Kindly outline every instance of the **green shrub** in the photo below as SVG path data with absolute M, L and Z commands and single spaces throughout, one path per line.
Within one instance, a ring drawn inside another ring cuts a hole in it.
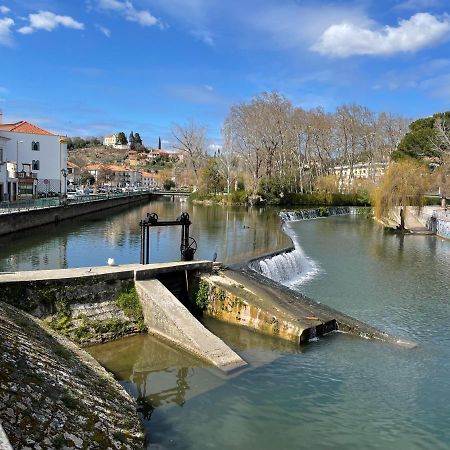
M 198 287 L 195 293 L 195 302 L 198 307 L 202 310 L 206 309 L 209 303 L 210 289 L 210 287 L 208 283 L 202 280 L 199 281 Z
M 142 332 L 145 328 L 144 319 L 142 307 L 136 290 L 134 286 L 129 286 L 120 294 L 116 301 L 116 305 L 123 311 L 126 316 L 133 320 L 137 322 L 139 328 Z

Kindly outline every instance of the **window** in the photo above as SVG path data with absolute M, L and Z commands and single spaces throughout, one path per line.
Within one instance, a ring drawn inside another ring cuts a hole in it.
M 39 160 L 33 160 L 32 163 L 32 170 L 39 170 L 40 168 L 40 164 Z
M 40 143 L 38 142 L 33 141 L 32 144 L 32 150 L 35 151 L 39 151 L 40 149 Z
M 3 164 L 3 148 L 0 148 L 0 164 Z M 2 200 L 1 198 L 0 201 Z

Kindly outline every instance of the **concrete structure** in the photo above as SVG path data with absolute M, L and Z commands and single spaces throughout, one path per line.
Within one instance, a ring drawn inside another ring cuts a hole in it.
M 145 265 L 125 265 L 121 267 L 103 267 L 22 272 L 4 274 L 0 274 L 0 300 L 9 303 L 42 319 L 46 319 L 55 314 L 66 314 L 70 310 L 68 320 L 79 314 L 90 321 L 102 321 L 113 318 L 122 322 L 121 335 L 133 332 L 134 322 L 123 315 L 116 301 L 122 291 L 130 292 L 130 286 L 135 285 L 143 311 L 143 319 L 148 332 L 157 336 L 227 372 L 247 365 L 242 359 L 195 319 L 187 309 L 156 277 L 179 274 L 186 280 L 188 273 L 212 270 L 212 263 L 208 261 L 195 261 Z M 114 333 L 109 336 L 104 335 L 99 338 L 103 340 L 116 337 Z M 142 332 L 137 327 L 134 332 Z
M 67 144 L 63 138 L 28 122 L 24 121 L 13 123 L 0 123 L 0 136 L 9 140 L 3 142 L 4 153 L 3 158 L 8 161 L 16 163 L 16 172 L 23 172 L 26 165 L 31 168 L 30 172 L 34 173 L 37 180 L 37 191 L 41 193 L 60 193 L 64 192 L 63 181 L 61 170 L 67 168 Z M 13 193 L 9 190 L 9 198 L 13 197 Z M 21 184 L 19 180 L 18 187 Z M 11 183 L 15 182 L 11 179 Z
M 355 180 L 360 180 L 369 179 L 376 182 L 382 177 L 388 164 L 383 162 L 375 162 L 373 163 L 357 163 L 352 166 L 348 165 L 336 166 L 333 168 L 333 172 L 338 179 L 338 187 L 340 191 L 347 189 L 355 183 Z
M 182 153 L 172 152 L 167 150 L 161 149 L 152 149 L 152 151 L 146 155 L 149 160 L 152 160 L 158 157 L 168 158 L 169 160 L 174 161 L 183 160 L 184 156 Z
M 225 372 L 229 372 L 245 366 L 245 362 L 220 339 L 214 335 L 195 319 L 181 302 L 158 280 L 136 281 L 136 288 L 139 295 L 143 309 L 145 323 L 149 333 L 154 335 L 207 361 Z

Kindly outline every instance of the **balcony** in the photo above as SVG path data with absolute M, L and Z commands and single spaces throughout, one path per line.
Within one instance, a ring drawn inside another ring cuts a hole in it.
M 29 178 L 27 179 L 33 178 L 31 179 L 36 179 L 38 178 L 38 174 L 36 173 L 24 171 L 19 171 L 21 172 L 14 172 L 14 176 L 15 178 L 24 179 Z

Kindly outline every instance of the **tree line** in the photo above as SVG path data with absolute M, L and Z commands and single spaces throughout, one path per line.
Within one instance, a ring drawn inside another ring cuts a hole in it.
M 309 193 L 326 184 L 327 177 L 334 177 L 335 167 L 341 167 L 337 177 L 344 177 L 344 166 L 349 166 L 351 174 L 356 163 L 374 164 L 388 161 L 408 129 L 409 119 L 385 112 L 377 113 L 357 104 L 343 104 L 330 113 L 319 107 L 309 110 L 294 106 L 292 102 L 282 94 L 275 92 L 261 93 L 248 102 L 239 103 L 231 107 L 222 129 L 222 147 L 212 155 L 208 154 L 207 129 L 196 124 L 176 125 L 173 130 L 174 147 L 186 155 L 179 170 L 190 170 L 194 184 L 207 190 L 231 192 L 242 185 L 252 195 L 271 191 L 275 196 L 290 193 Z

